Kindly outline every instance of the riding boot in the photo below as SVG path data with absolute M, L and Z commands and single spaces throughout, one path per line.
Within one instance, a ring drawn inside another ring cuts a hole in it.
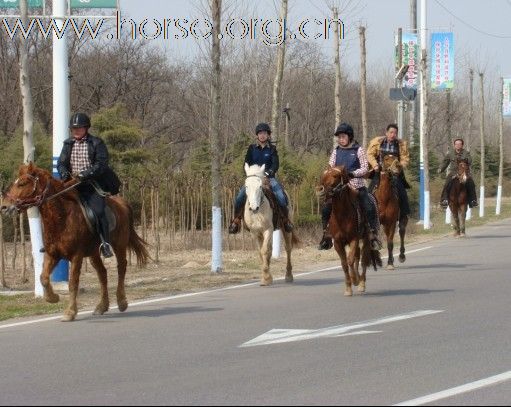
M 235 209 L 235 213 L 234 217 L 231 222 L 229 228 L 229 234 L 234 234 L 238 233 L 241 229 L 241 226 L 246 198 L 240 206 L 236 205 Z
M 331 212 L 331 205 L 326 204 L 323 209 L 322 217 L 323 235 L 321 240 L 318 246 L 318 250 L 328 250 L 333 247 L 332 236 L 331 236 L 328 224 Z
M 101 243 L 100 248 L 101 252 L 105 258 L 112 257 L 114 254 L 110 243 L 109 230 L 108 220 L 105 215 L 100 218 L 100 237 Z
M 448 206 L 448 198 L 450 187 L 451 182 L 449 179 L 445 184 L 442 191 L 440 204 L 445 210 Z
M 371 244 L 371 248 L 374 250 L 381 250 L 382 248 L 382 243 L 379 238 L 379 236 L 378 229 L 379 231 L 378 219 L 375 211 L 374 213 L 368 214 L 369 220 L 369 239 Z
M 291 233 L 294 227 L 289 218 L 289 210 L 287 206 L 280 206 L 279 204 L 279 209 L 282 220 L 282 222 L 284 229 L 286 233 Z
M 469 208 L 478 207 L 477 196 L 475 187 L 475 183 L 471 177 L 467 179 L 466 184 L 468 198 L 469 202 Z

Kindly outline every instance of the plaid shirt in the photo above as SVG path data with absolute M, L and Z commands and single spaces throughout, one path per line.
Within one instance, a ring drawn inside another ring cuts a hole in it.
M 367 174 L 369 169 L 367 157 L 365 150 L 360 146 L 357 151 L 357 156 L 359 160 L 360 164 L 360 168 L 352 172 L 356 177 L 351 179 L 350 179 L 349 183 L 350 187 L 354 189 L 358 189 L 366 186 L 365 181 L 363 177 Z M 329 164 L 331 167 L 335 167 L 337 152 L 337 148 L 334 148 L 332 153 L 330 157 Z
M 72 174 L 77 174 L 92 167 L 91 162 L 89 157 L 88 150 L 87 135 L 83 139 L 75 141 L 72 148 L 71 157 L 70 161 L 71 169 Z

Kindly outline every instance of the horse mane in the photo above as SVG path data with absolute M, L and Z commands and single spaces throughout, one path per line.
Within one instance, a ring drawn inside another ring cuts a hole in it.
M 30 162 L 29 164 L 22 164 L 19 169 L 19 175 L 29 174 L 28 175 L 39 177 L 42 185 L 50 184 L 51 188 L 57 192 L 59 192 L 68 186 L 65 182 L 59 179 L 53 177 L 49 170 L 36 166 L 34 163 Z M 71 198 L 74 200 L 78 200 L 76 189 L 72 189 L 61 195 L 63 197 Z

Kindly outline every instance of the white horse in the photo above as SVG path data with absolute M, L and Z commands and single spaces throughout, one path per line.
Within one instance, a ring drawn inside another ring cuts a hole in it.
M 253 236 L 257 238 L 260 258 L 262 262 L 262 271 L 261 286 L 267 286 L 272 284 L 273 278 L 269 270 L 272 251 L 273 223 L 273 212 L 269 201 L 266 197 L 263 191 L 263 182 L 265 178 L 265 164 L 261 167 L 257 165 L 249 166 L 245 164 L 246 179 L 245 183 L 247 199 L 244 210 L 244 221 L 245 225 L 250 231 Z M 282 229 L 282 234 L 284 238 L 287 257 L 287 261 L 285 281 L 289 283 L 293 282 L 292 266 L 291 261 L 291 252 L 294 244 L 298 243 L 299 241 L 294 232 L 287 233 Z

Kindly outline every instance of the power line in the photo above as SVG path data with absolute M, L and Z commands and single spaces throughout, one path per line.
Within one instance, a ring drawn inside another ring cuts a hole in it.
M 451 15 L 459 21 L 465 25 L 478 32 L 484 35 L 485 35 L 497 38 L 506 39 L 510 39 L 511 35 L 501 35 L 489 33 L 479 29 L 478 28 L 463 20 L 457 16 L 448 9 L 442 4 L 441 4 L 439 0 L 435 0 L 435 2 Z M 511 2 L 508 0 L 508 2 L 511 6 Z

